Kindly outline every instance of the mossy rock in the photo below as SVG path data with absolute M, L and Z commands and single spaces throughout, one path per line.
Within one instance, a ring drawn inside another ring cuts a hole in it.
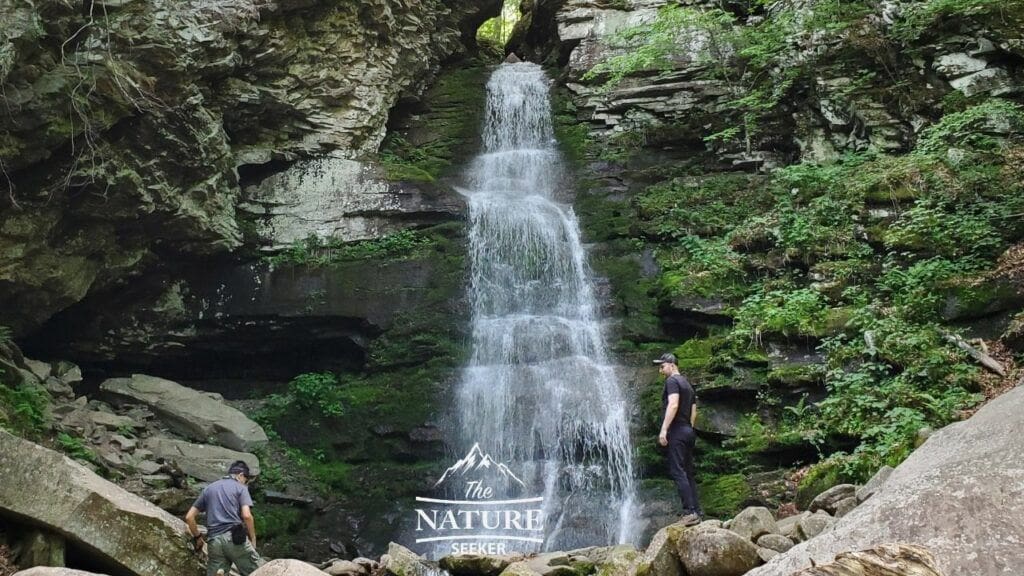
M 706 515 L 719 518 L 726 518 L 734 516 L 751 497 L 751 488 L 742 474 L 728 474 L 705 479 L 698 486 L 698 494 L 701 505 Z

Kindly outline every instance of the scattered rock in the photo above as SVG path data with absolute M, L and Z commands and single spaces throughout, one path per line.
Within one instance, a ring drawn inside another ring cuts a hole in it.
M 677 523 L 664 527 L 656 533 L 639 559 L 636 570 L 636 576 L 683 576 L 683 570 L 676 547 L 677 542 L 682 534 L 687 528 L 683 523 Z
M 25 358 L 24 361 L 30 372 L 36 376 L 40 382 L 44 381 L 51 376 L 52 369 L 50 364 L 40 361 Z
M 137 440 L 129 438 L 119 434 L 114 434 L 109 438 L 123 451 L 133 451 L 137 445 Z
M 490 576 L 496 576 L 513 563 L 523 559 L 522 555 L 493 555 L 471 554 L 458 554 L 444 557 L 439 561 L 439 566 L 455 576 L 471 576 L 475 575 Z
M 798 540 L 799 523 L 805 518 L 810 516 L 811 512 L 803 512 L 796 515 L 781 519 L 777 521 L 778 532 L 782 535 L 794 541 Z
M 248 451 L 266 444 L 268 440 L 263 429 L 239 411 L 200 392 L 168 380 L 134 373 L 131 378 L 115 378 L 104 381 L 100 386 L 101 391 L 121 400 L 142 403 L 151 409 L 173 430 L 189 438 L 202 442 L 212 442 L 235 450 Z
M 290 559 L 278 559 L 266 563 L 251 574 L 251 576 L 324 576 L 326 573 L 312 565 L 302 561 Z
M 724 529 L 710 528 L 685 530 L 677 543 L 677 552 L 688 576 L 740 576 L 762 563 L 757 551 L 757 547 L 748 540 L 735 533 Z
M 819 511 L 799 520 L 798 526 L 798 535 L 801 542 L 812 539 L 833 526 L 835 522 L 835 519 L 823 511 Z
M 243 460 L 249 465 L 251 472 L 255 475 L 259 473 L 259 460 L 254 454 L 239 452 L 218 446 L 203 445 L 165 438 L 152 437 L 145 440 L 144 446 L 153 453 L 156 458 L 172 461 L 186 474 L 203 481 L 211 482 L 223 477 L 231 463 L 238 460 Z
M 135 423 L 131 418 L 101 411 L 88 412 L 88 418 L 93 425 L 111 430 L 116 430 L 135 427 Z
M 835 510 L 834 514 L 836 518 L 842 518 L 854 509 L 859 503 L 855 495 L 839 501 L 835 506 Z
M 856 492 L 856 497 L 859 502 L 863 502 L 869 498 L 882 486 L 892 473 L 894 469 L 889 466 L 883 466 Z
M 1007 574 L 1024 574 L 1024 560 L 1020 544 L 1024 539 L 1024 499 L 1014 496 L 1024 493 L 1024 484 L 1019 455 L 1024 453 L 1024 387 L 1015 387 L 987 403 L 970 419 L 942 428 L 898 466 L 872 496 L 850 513 L 833 529 L 784 553 L 748 576 L 787 576 L 808 566 L 812 560 L 821 565 L 832 561 L 839 552 L 867 549 L 881 542 L 926 542 L 939 570 L 950 576 L 1003 576 Z
M 98 561 L 117 566 L 120 572 L 141 576 L 187 576 L 200 574 L 202 569 L 190 546 L 184 522 L 142 499 L 131 494 L 60 454 L 0 430 L 0 509 L 3 513 L 29 519 L 35 524 L 61 533 L 64 537 Z
M 757 546 L 780 552 L 784 552 L 793 547 L 794 543 L 792 540 L 779 534 L 765 534 L 758 538 L 756 542 Z
M 394 576 L 427 576 L 435 570 L 426 563 L 424 559 L 410 550 L 396 543 L 390 542 L 388 548 L 386 563 L 383 556 L 381 562 L 381 567 L 385 573 Z
M 767 562 L 776 556 L 780 554 L 780 552 L 770 549 L 766 548 L 758 547 L 756 552 L 763 562 Z
M 812 500 L 808 509 L 812 513 L 820 510 L 824 510 L 830 514 L 835 514 L 836 505 L 840 501 L 847 498 L 855 496 L 857 488 L 851 484 L 839 484 L 821 493 Z
M 755 541 L 761 536 L 765 534 L 773 534 L 779 532 L 774 516 L 771 511 L 764 507 L 748 507 L 742 511 L 735 517 L 731 521 L 729 528 L 732 531 L 751 541 Z
M 369 570 L 364 566 L 351 561 L 338 559 L 330 563 L 323 571 L 331 576 L 360 576 L 369 574 Z

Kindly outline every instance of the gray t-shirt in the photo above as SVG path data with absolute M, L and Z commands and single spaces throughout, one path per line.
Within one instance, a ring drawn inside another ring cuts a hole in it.
M 241 506 L 252 506 L 253 502 L 246 486 L 230 477 L 226 477 L 214 482 L 205 488 L 193 505 L 198 510 L 206 513 L 206 524 L 209 538 L 229 531 L 233 526 L 242 524 L 241 513 Z

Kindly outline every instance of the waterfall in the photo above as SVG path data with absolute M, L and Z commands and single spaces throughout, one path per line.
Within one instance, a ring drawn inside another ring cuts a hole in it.
M 470 214 L 472 355 L 462 374 L 457 395 L 458 438 L 462 453 L 477 445 L 543 496 L 544 538 L 533 547 L 551 550 L 627 542 L 633 538 L 635 486 L 628 422 L 628 406 L 609 360 L 578 223 L 570 205 L 556 201 L 564 175 L 551 124 L 548 80 L 540 66 L 529 63 L 502 64 L 488 81 L 484 149 L 469 169 L 467 196 Z M 510 480 L 502 497 L 514 497 L 524 491 Z

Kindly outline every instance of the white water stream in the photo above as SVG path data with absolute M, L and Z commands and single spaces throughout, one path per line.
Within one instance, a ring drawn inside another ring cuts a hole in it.
M 484 149 L 471 166 L 466 194 L 470 209 L 472 332 L 472 356 L 459 384 L 456 408 L 461 455 L 477 443 L 493 458 L 506 465 L 529 487 L 527 495 L 544 496 L 545 533 L 543 545 L 513 545 L 509 548 L 559 550 L 632 541 L 635 516 L 635 485 L 626 401 L 610 364 L 577 221 L 571 207 L 555 200 L 564 175 L 551 124 L 548 78 L 536 64 L 520 63 L 499 66 L 488 83 Z M 522 496 L 525 490 L 509 481 L 506 493 L 495 498 Z

